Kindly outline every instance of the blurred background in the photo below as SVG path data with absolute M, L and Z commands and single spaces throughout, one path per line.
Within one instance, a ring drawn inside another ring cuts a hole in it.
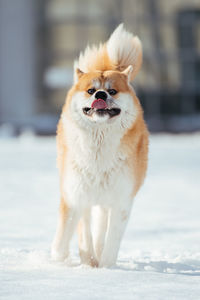
M 144 60 L 142 70 L 133 84 L 144 108 L 146 121 L 151 132 L 191 132 L 200 130 L 200 0 L 100 0 L 0 0 L 0 134 L 18 135 L 27 128 L 38 134 L 47 135 L 54 134 L 66 93 L 72 82 L 73 61 L 87 45 L 107 40 L 109 36 L 119 23 L 124 22 L 127 29 L 139 36 L 143 44 L 144 54 Z

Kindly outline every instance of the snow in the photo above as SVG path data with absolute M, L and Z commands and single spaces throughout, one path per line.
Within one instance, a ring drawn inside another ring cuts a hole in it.
M 0 188 L 1 192 L 0 203 L 1 207 L 0 216 L 1 223 L 0 230 L 0 299 L 6 300 L 49 299 L 149 299 L 200 299 L 200 191 L 199 187 L 200 173 L 200 134 L 186 135 L 152 135 L 150 143 L 150 161 L 148 173 L 144 186 L 137 196 L 132 213 L 121 247 L 116 267 L 109 269 L 94 269 L 80 265 L 76 239 L 73 240 L 71 250 L 72 256 L 67 262 L 61 263 L 52 262 L 50 258 L 50 246 L 56 227 L 59 201 L 58 176 L 55 164 L 56 157 L 55 138 L 40 138 L 26 133 L 20 137 L 10 139 L 3 136 L 0 140 Z

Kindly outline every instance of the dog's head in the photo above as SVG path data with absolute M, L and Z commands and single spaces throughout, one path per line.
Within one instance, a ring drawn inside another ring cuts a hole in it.
M 68 104 L 70 113 L 72 118 L 79 123 L 82 127 L 87 126 L 102 126 L 116 123 L 125 128 L 129 128 L 136 118 L 138 110 L 138 102 L 129 83 L 129 79 L 133 68 L 130 65 L 124 72 L 114 71 L 97 71 L 85 73 L 78 69 L 77 70 L 77 81 L 71 91 L 71 96 Z

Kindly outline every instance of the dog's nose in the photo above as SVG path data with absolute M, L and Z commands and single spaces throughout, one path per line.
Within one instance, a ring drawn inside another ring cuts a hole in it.
M 103 99 L 105 101 L 107 99 L 107 95 L 106 92 L 102 91 L 98 91 L 97 93 L 96 91 L 95 98 L 98 99 Z

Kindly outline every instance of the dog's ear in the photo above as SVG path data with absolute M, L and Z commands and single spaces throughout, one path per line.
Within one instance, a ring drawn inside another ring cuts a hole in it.
M 75 68 L 74 71 L 74 83 L 75 85 L 82 76 L 83 76 L 84 72 L 79 69 L 80 68 Z
M 129 65 L 123 72 L 122 70 L 122 74 L 126 75 L 127 77 L 128 82 L 132 81 L 131 80 L 133 69 L 132 65 Z
M 76 70 L 76 74 L 79 80 L 81 78 L 84 73 L 85 72 L 81 71 L 78 67 Z

